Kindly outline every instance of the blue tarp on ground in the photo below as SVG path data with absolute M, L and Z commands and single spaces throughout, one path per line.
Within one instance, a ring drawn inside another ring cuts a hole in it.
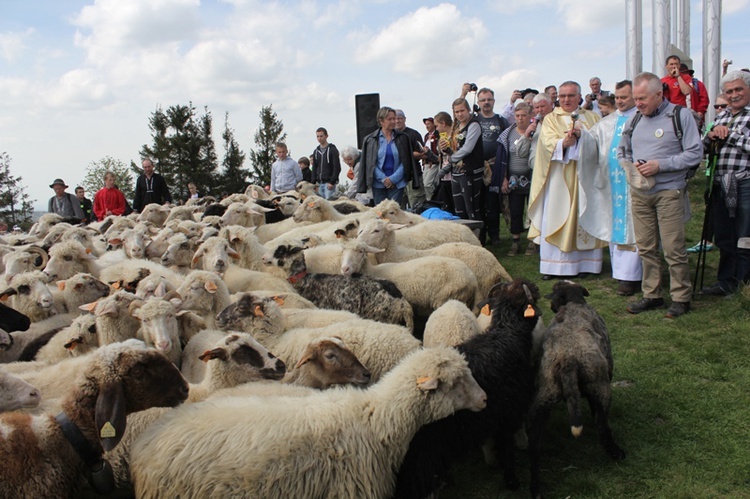
M 421 216 L 428 219 L 439 220 L 455 220 L 461 217 L 456 216 L 449 212 L 442 210 L 439 208 L 430 208 L 421 213 Z

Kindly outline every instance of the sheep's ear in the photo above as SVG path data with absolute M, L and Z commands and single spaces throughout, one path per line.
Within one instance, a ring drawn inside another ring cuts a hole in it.
M 276 305 L 282 306 L 284 305 L 285 301 L 284 297 L 277 295 L 278 296 L 273 296 L 272 299 L 278 304 Z
M 297 363 L 294 367 L 294 369 L 298 369 L 305 364 L 313 360 L 316 352 L 318 350 L 310 349 Z
M 64 348 L 71 351 L 75 349 L 77 345 L 81 340 L 81 338 L 73 338 L 68 342 L 64 344 Z
M 13 288 L 8 288 L 0 294 L 0 301 L 5 301 L 11 296 L 17 294 L 17 291 Z
M 108 382 L 100 389 L 96 404 L 95 415 L 96 426 L 102 446 L 105 451 L 110 451 L 119 443 L 124 434 L 126 426 L 126 407 L 124 391 L 120 383 L 116 382 Z
M 218 288 L 218 287 L 215 282 L 211 281 L 207 281 L 209 282 L 206 282 L 204 287 L 208 292 L 212 294 L 217 292 Z
M 439 382 L 437 378 L 432 377 L 428 376 L 425 376 L 417 379 L 417 385 L 419 389 L 426 391 L 437 390 Z
M 128 307 L 128 311 L 130 315 L 136 318 L 140 319 L 139 313 L 139 309 L 144 305 L 144 301 L 140 300 L 133 300 Z
M 336 238 L 339 239 L 345 236 L 345 231 L 342 229 L 336 229 L 334 233 L 335 233 Z
M 489 304 L 487 304 L 482 307 L 481 312 L 482 315 L 490 315 L 491 313 L 491 309 Z
M 65 281 L 58 281 L 56 284 L 58 289 L 61 291 L 64 291 L 65 287 Z
M 97 305 L 97 301 L 86 304 L 80 305 L 78 308 L 83 311 L 86 311 L 93 314 Z
M 166 288 L 166 284 L 164 282 L 160 282 L 157 286 L 154 291 L 154 296 L 160 298 L 165 296 L 167 292 Z
M 253 315 L 256 317 L 264 317 L 265 315 L 261 306 L 262 305 L 256 305 L 253 309 Z
M 198 357 L 201 361 L 206 362 L 213 359 L 219 359 L 225 361 L 227 360 L 227 353 L 225 349 L 221 348 L 215 348 L 215 349 L 207 351 Z
M 231 258 L 236 259 L 234 260 L 240 259 L 241 255 L 236 251 L 230 247 L 227 248 L 227 253 Z

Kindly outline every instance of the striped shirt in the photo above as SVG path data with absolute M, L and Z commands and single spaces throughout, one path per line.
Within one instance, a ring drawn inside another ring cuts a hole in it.
M 711 145 L 715 143 L 718 148 L 718 154 L 716 163 L 715 178 L 717 179 L 730 172 L 734 172 L 737 180 L 742 180 L 750 177 L 750 106 L 746 106 L 743 110 L 733 115 L 728 108 L 717 116 L 714 122 L 714 126 L 728 126 L 729 133 L 725 141 L 712 140 L 705 136 L 703 142 L 705 150 L 710 151 Z

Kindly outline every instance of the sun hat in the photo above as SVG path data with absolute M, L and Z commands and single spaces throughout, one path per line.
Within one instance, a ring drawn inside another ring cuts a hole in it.
M 58 178 L 54 180 L 52 184 L 50 184 L 50 188 L 54 188 L 54 186 L 59 184 L 60 185 L 64 186 L 64 188 L 68 188 L 69 186 L 65 184 L 65 183 L 62 179 Z

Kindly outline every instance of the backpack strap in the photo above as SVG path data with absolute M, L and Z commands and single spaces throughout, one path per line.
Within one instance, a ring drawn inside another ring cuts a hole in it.
M 672 117 L 672 122 L 674 131 L 676 136 L 678 140 L 682 151 L 684 151 L 682 139 L 683 137 L 683 133 L 680 116 L 683 106 L 676 105 L 673 112 Z
M 634 116 L 631 122 L 631 126 L 626 130 L 623 131 L 623 135 L 627 134 L 630 138 L 632 143 L 632 135 L 636 126 L 641 119 L 642 118 L 642 114 L 638 111 L 637 111 Z

